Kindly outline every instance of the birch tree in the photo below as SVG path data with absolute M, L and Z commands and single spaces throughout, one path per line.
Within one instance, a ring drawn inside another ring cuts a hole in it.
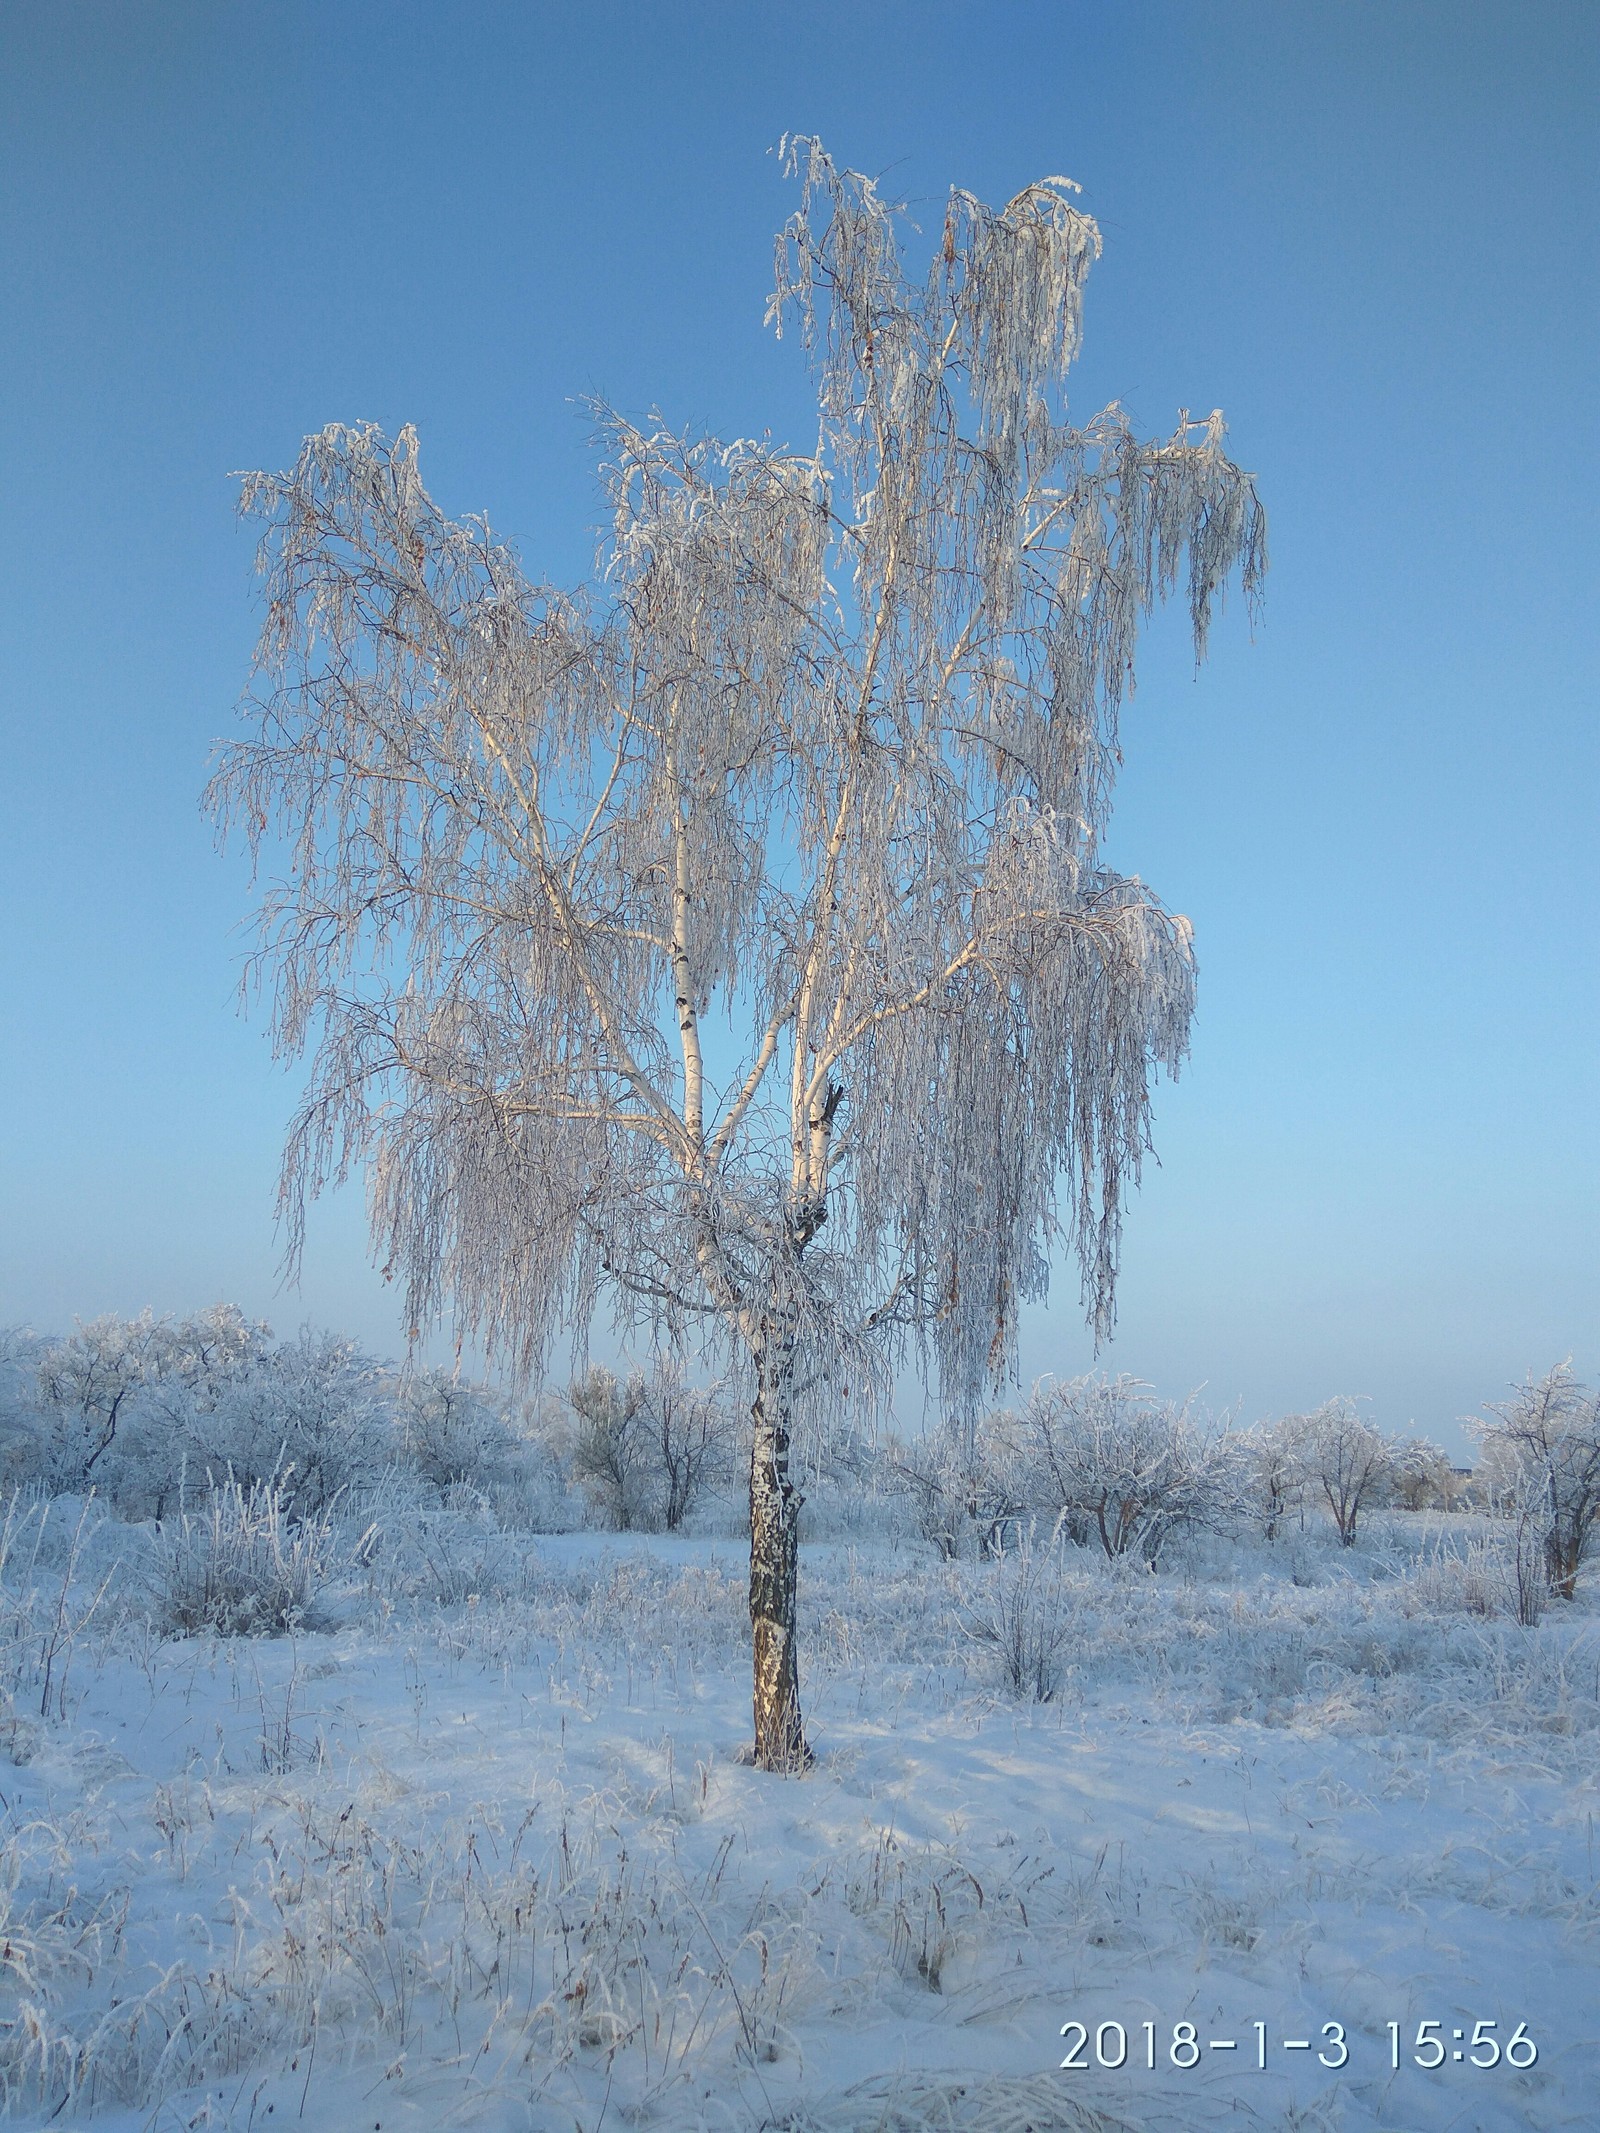
M 593 585 L 574 594 L 531 581 L 481 519 L 450 520 L 422 488 L 415 434 L 336 425 L 309 438 L 290 472 L 246 479 L 243 506 L 262 521 L 267 613 L 245 738 L 224 751 L 210 791 L 219 818 L 285 867 L 259 913 L 278 1046 L 311 1062 L 281 1181 L 291 1257 L 311 1193 L 364 1167 L 376 1253 L 418 1328 L 447 1312 L 526 1372 L 606 1303 L 626 1327 L 732 1354 L 750 1385 L 750 1572 L 756 1761 L 774 1770 L 805 1764 L 795 1633 L 798 1491 L 790 1444 L 801 1412 L 885 1384 L 915 1341 L 959 1410 L 1011 1368 L 1019 1304 L 1045 1295 L 1053 1247 L 1074 1256 L 1097 1335 L 1111 1327 L 1123 1204 L 1148 1142 L 1153 1077 L 1184 1056 L 1195 985 L 1190 926 L 1101 855 L 1139 624 L 1164 595 L 1182 593 L 1199 655 L 1225 585 L 1256 595 L 1265 566 L 1264 524 L 1251 479 L 1227 457 L 1220 413 L 1144 442 L 1116 405 L 1075 426 L 1063 394 L 1099 233 L 1061 178 L 1031 184 L 999 210 L 953 191 L 924 273 L 909 265 L 902 221 L 874 184 L 800 138 L 781 151 L 799 203 L 778 241 L 770 323 L 800 341 L 818 390 L 814 448 L 693 436 L 598 411 L 610 526 Z

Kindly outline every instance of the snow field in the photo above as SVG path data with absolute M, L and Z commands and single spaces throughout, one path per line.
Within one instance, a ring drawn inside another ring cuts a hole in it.
M 949 1563 L 886 1542 L 805 1550 L 803 1675 L 818 1769 L 793 1781 L 739 1763 L 750 1723 L 742 1551 L 733 1541 L 541 1536 L 497 1557 L 500 1588 L 424 1605 L 353 1569 L 326 1632 L 295 1637 L 157 1639 L 137 1616 L 138 1566 L 125 1560 L 82 1630 L 74 1628 L 131 1529 L 90 1524 L 74 1559 L 65 1520 L 7 1582 L 8 1767 L 0 1763 L 3 1930 L 0 2079 L 13 2122 L 176 2127 L 788 2127 L 792 2133 L 970 2127 L 1546 2128 L 1588 2123 L 1600 1980 L 1594 1827 L 1600 1648 L 1582 1600 L 1531 1631 L 1474 1612 L 1434 1535 L 1394 1520 L 1352 1559 L 1310 1537 L 1285 1550 L 1210 1550 L 1155 1578 L 1068 1552 L 1055 1584 L 1061 1682 L 1051 1703 L 1014 1698 L 982 1627 L 1008 1565 Z M 1462 2025 L 1527 2020 L 1541 2055 L 1528 2072 L 1409 2065 L 1417 2021 Z M 1254 2068 L 1255 2021 L 1275 2040 L 1345 2024 L 1351 2062 L 1331 2073 L 1310 2052 Z M 1059 2071 L 1067 2020 L 1128 2030 L 1129 2066 Z M 1164 2053 L 1180 2019 L 1247 2048 L 1181 2072 Z M 58 1619 L 48 1715 L 42 1715 L 44 1660 Z M 1155 2071 L 1143 2066 L 1145 2020 L 1162 2042 Z M 1389 2020 L 1409 2050 L 1389 2071 Z

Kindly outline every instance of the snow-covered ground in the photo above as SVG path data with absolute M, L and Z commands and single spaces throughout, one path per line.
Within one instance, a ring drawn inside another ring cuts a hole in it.
M 804 1690 L 818 1767 L 802 1780 L 763 1775 L 738 1760 L 750 1730 L 742 1552 L 732 1540 L 536 1538 L 520 1590 L 429 1610 L 351 1592 L 342 1628 L 285 1639 L 156 1639 L 133 1622 L 73 1641 L 64 1714 L 14 1717 L 0 1774 L 5 1906 L 0 2064 L 14 2122 L 128 2128 L 537 2128 L 1040 2129 L 1102 2126 L 1502 2129 L 1593 2126 L 1600 2092 L 1599 1641 L 1583 1599 L 1532 1631 L 1463 1610 L 1413 1546 L 1189 1558 L 1156 1577 L 1074 1558 L 1058 1596 L 1069 1621 L 1061 1694 L 1040 1705 L 1004 1693 L 991 1650 L 971 1635 L 1004 1571 L 883 1544 L 806 1548 Z M 1523 2021 L 1539 2055 L 1528 2070 L 1411 2063 L 1419 2023 L 1434 2020 L 1451 2055 L 1486 2021 L 1503 2044 Z M 1199 2065 L 1172 2064 L 1176 2023 L 1194 2023 Z

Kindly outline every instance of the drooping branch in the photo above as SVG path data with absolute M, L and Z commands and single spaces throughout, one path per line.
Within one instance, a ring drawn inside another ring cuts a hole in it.
M 1229 583 L 1255 601 L 1267 562 L 1252 479 L 1228 459 L 1219 415 L 1143 442 L 1116 406 L 1074 427 L 1063 395 L 1100 234 L 1060 178 L 1027 187 L 999 210 L 954 193 L 925 275 L 908 272 L 895 213 L 874 184 L 800 140 L 786 150 L 801 201 L 780 242 L 773 322 L 797 324 L 816 371 L 821 424 L 815 453 L 681 436 L 598 409 L 612 519 L 600 581 L 579 597 L 529 582 L 482 521 L 450 522 L 422 489 L 414 435 L 335 427 L 310 440 L 289 474 L 250 477 L 245 506 L 261 519 L 268 604 L 249 739 L 227 751 L 211 790 L 215 808 L 286 875 L 262 906 L 277 1041 L 314 1059 L 284 1173 L 292 1247 L 307 1193 L 367 1162 L 378 1238 L 417 1322 L 446 1306 L 531 1363 L 558 1323 L 582 1322 L 608 1294 L 625 1314 L 709 1312 L 737 1343 L 781 1322 L 810 1377 L 833 1344 L 925 1338 L 957 1402 L 1007 1363 L 1021 1302 L 1043 1293 L 1056 1241 L 1069 1242 L 1096 1330 L 1110 1329 L 1123 1206 L 1149 1142 L 1153 1078 L 1184 1058 L 1195 974 L 1187 924 L 1099 861 L 1141 625 L 1159 600 L 1185 599 L 1198 655 Z

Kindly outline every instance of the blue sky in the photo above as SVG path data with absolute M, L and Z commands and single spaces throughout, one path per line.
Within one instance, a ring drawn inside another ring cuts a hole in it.
M 1076 411 L 1119 397 L 1147 431 L 1220 404 L 1271 512 L 1274 569 L 1254 642 L 1236 605 L 1197 680 L 1175 624 L 1151 633 L 1110 850 L 1196 923 L 1202 977 L 1191 1067 L 1157 1102 L 1157 1154 L 1130 1213 L 1118 1339 L 1102 1360 L 1254 1416 L 1346 1391 L 1371 1395 L 1379 1422 L 1440 1432 L 1526 1371 L 1567 1355 L 1600 1372 L 1595 562 L 1599 15 L 1585 5 L 1264 0 L 1028 5 L 149 5 L 0 6 L 0 1116 L 0 1323 L 234 1299 L 286 1329 L 308 1317 L 396 1349 L 394 1306 L 365 1261 L 360 1196 L 348 1192 L 317 1218 L 300 1291 L 279 1291 L 272 1191 L 293 1086 L 235 1005 L 245 874 L 214 852 L 196 803 L 212 739 L 228 731 L 259 617 L 229 469 L 288 464 L 303 433 L 335 418 L 418 424 L 428 485 L 449 512 L 486 511 L 538 576 L 586 575 L 599 508 L 580 395 L 736 432 L 808 433 L 799 355 L 762 332 L 773 233 L 791 205 L 769 149 L 785 130 L 811 131 L 936 219 L 951 181 L 994 200 L 1049 172 L 1078 178 L 1106 239 L 1089 291 Z M 1026 1369 L 1079 1369 L 1091 1360 L 1071 1276 L 1025 1330 Z

